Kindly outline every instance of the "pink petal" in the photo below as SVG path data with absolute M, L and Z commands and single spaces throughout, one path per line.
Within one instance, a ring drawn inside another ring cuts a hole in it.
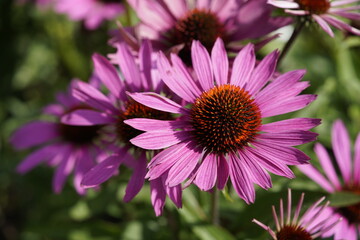
M 166 180 L 165 184 L 171 187 L 175 186 L 179 184 L 185 180 L 192 172 L 195 168 L 199 161 L 202 155 L 202 152 L 197 149 L 193 147 L 189 148 L 187 148 L 183 153 L 180 159 L 171 167 L 169 171 L 167 180 Z
M 115 68 L 114 67 L 106 58 L 98 54 L 94 54 L 92 58 L 93 59 L 95 71 L 97 75 L 103 83 L 112 94 L 118 98 L 123 98 L 124 96 L 124 87 Z M 124 62 L 131 61 L 130 59 L 126 59 L 126 61 L 121 61 L 119 62 Z
M 291 1 L 281 0 L 268 0 L 268 2 L 267 3 L 279 8 L 288 8 L 292 9 L 299 8 L 299 5 L 296 3 Z
M 142 93 L 128 93 L 128 95 L 136 101 L 148 107 L 167 112 L 176 113 L 187 113 L 188 111 L 180 106 L 180 105 L 167 98 L 155 93 L 151 92 L 146 92 Z
M 148 39 L 144 39 L 142 42 L 139 53 L 140 67 L 141 73 L 143 74 L 144 78 L 144 79 L 141 84 L 144 90 L 145 89 L 154 89 L 155 87 L 152 81 L 151 70 L 152 72 L 152 58 L 151 58 L 153 51 L 151 43 Z
M 106 181 L 110 178 L 117 172 L 120 165 L 124 160 L 120 155 L 116 154 L 115 154 L 111 156 L 110 156 L 94 167 L 88 172 L 85 175 L 83 179 L 81 184 L 86 188 L 90 188 L 95 187 Z
M 330 181 L 335 187 L 336 189 L 340 190 L 341 186 L 341 185 L 338 178 L 334 168 L 331 160 L 326 150 L 321 144 L 317 143 L 315 146 L 314 150 L 316 154 L 320 161 L 322 168 L 326 174 L 326 175 Z
M 325 21 L 319 16 L 314 14 L 313 16 L 312 14 L 312 16 L 315 20 L 326 33 L 327 33 L 332 37 L 334 37 L 334 34 L 332 30 L 326 21 Z
M 160 216 L 162 213 L 164 206 L 165 202 L 166 194 L 161 178 L 159 178 L 151 181 L 150 182 L 151 196 L 151 200 L 156 216 Z
M 229 174 L 229 168 L 228 163 L 224 156 L 222 156 L 222 155 L 218 157 L 218 166 L 217 170 L 218 170 L 217 174 L 218 180 L 217 185 L 218 189 L 222 190 L 225 186 L 228 180 Z
M 276 66 L 277 60 L 279 56 L 279 52 L 280 51 L 276 50 L 270 54 L 265 57 L 256 67 L 252 73 L 251 77 L 250 78 L 246 83 L 245 88 L 251 95 L 254 95 L 258 93 L 270 79 L 274 73 Z
M 354 162 L 354 181 L 360 184 L 360 134 L 358 134 L 355 144 L 354 149 L 355 149 Z
M 132 139 L 129 141 L 133 144 L 144 149 L 149 149 L 153 150 L 166 148 L 181 142 L 189 138 L 190 136 L 188 132 L 180 131 L 155 131 L 153 132 L 147 132 L 143 133 Z
M 254 187 L 251 182 L 248 174 L 246 171 L 246 167 L 242 162 L 243 160 L 231 154 L 228 156 L 230 157 L 229 162 L 230 178 L 235 190 L 236 190 L 237 194 L 248 204 L 253 203 L 255 200 L 255 192 Z
M 199 42 L 201 41 L 194 40 L 192 44 L 191 53 L 193 67 L 196 73 L 198 79 L 203 90 L 206 91 L 214 87 L 214 80 L 213 71 L 209 54 L 205 47 Z
M 41 144 L 54 139 L 59 136 L 58 127 L 57 123 L 38 121 L 28 123 L 17 130 L 15 132 L 11 137 L 10 141 L 13 146 L 17 149 L 23 149 Z
M 199 168 L 196 174 L 196 179 L 195 177 L 194 183 L 203 191 L 207 191 L 213 188 L 215 185 L 217 177 L 217 159 L 216 155 L 212 154 L 208 154 L 204 159 Z
M 70 113 L 65 115 L 61 118 L 61 122 L 64 124 L 80 126 L 102 125 L 113 123 L 116 121 L 114 118 L 108 116 L 107 114 L 91 110 L 81 109 L 80 110 L 76 110 Z
M 278 145 L 291 146 L 295 146 L 299 145 L 316 140 L 317 135 L 319 134 L 311 132 L 300 130 L 293 130 L 291 131 L 282 132 L 274 133 L 265 133 L 259 134 L 257 138 L 265 141 L 268 143 Z
M 309 164 L 307 165 L 300 165 L 299 164 L 298 169 L 311 179 L 320 185 L 322 188 L 331 193 L 335 191 L 335 190 L 331 184 L 327 181 L 320 172 L 311 165 Z
M 222 38 L 218 38 L 215 43 L 211 53 L 212 67 L 213 65 L 215 80 L 218 86 L 219 85 L 223 85 L 227 83 L 228 83 L 228 74 L 229 64 L 226 50 L 225 49 L 224 42 L 220 39 Z
M 248 44 L 239 52 L 234 61 L 232 72 L 230 80 L 230 84 L 238 86 L 244 88 L 245 84 L 248 82 L 254 68 L 255 64 L 255 60 L 254 45 L 252 44 Z
M 333 125 L 332 130 L 332 144 L 334 153 L 345 183 L 350 183 L 351 179 L 352 172 L 351 168 L 351 158 L 350 139 L 347 131 L 342 121 L 341 120 L 337 120 Z
M 160 120 L 153 119 L 139 118 L 135 118 L 131 119 L 128 119 L 123 122 L 131 126 L 136 129 L 144 131 L 169 131 L 173 130 L 174 131 L 177 129 L 183 129 L 184 127 L 188 127 L 189 123 L 180 120 L 176 121 Z
M 29 155 L 17 166 L 16 171 L 22 174 L 28 172 L 41 163 L 47 161 L 51 159 L 59 152 L 60 146 L 58 145 L 48 145 L 33 152 Z
M 60 163 L 55 172 L 53 179 L 53 190 L 56 194 L 61 192 L 67 178 L 73 170 L 76 162 L 78 153 L 73 150 L 74 149 L 68 148 L 64 151 L 64 152 L 60 161 Z
M 260 130 L 266 132 L 278 132 L 292 130 L 308 130 L 315 127 L 321 123 L 321 119 L 307 118 L 296 118 L 292 119 L 288 119 L 262 125 Z
M 91 85 L 87 83 L 79 81 L 73 84 L 75 85 L 73 89 L 72 90 L 72 95 L 81 102 L 83 102 L 92 107 L 96 109 L 101 110 L 106 112 L 110 111 L 113 112 L 117 112 L 117 110 L 112 104 L 108 98 L 98 90 Z
M 139 192 L 144 184 L 144 183 L 146 172 L 147 161 L 145 152 L 143 152 L 139 159 L 137 159 L 136 165 L 126 188 L 125 194 L 124 199 L 123 197 L 124 202 L 128 202 L 132 200 Z

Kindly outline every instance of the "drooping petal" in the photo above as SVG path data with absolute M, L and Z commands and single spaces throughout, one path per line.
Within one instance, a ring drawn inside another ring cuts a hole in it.
M 250 182 L 250 178 L 247 172 L 246 173 L 246 168 L 242 162 L 243 160 L 240 158 L 231 154 L 229 156 L 229 166 L 230 178 L 235 190 L 236 190 L 237 194 L 248 204 L 253 203 L 255 199 L 255 192 L 253 184 Z
M 196 174 L 196 176 L 194 182 L 202 191 L 207 191 L 213 188 L 215 185 L 217 177 L 217 159 L 216 155 L 212 154 L 208 154 L 204 159 L 199 168 Z
M 145 179 L 147 162 L 145 151 L 144 151 L 137 161 L 136 165 L 134 169 L 125 191 L 125 195 L 123 199 L 125 203 L 126 202 L 130 201 L 138 194 L 142 187 L 144 183 Z
M 332 37 L 334 37 L 334 34 L 328 23 L 321 17 L 317 15 L 313 14 L 315 15 L 312 15 L 312 16 L 315 20 L 326 33 L 327 33 Z
M 218 189 L 222 190 L 225 186 L 228 180 L 229 174 L 229 168 L 228 163 L 224 156 L 220 155 L 217 160 L 218 160 L 217 174 L 218 180 L 217 185 Z
M 59 136 L 58 125 L 57 123 L 48 122 L 40 121 L 36 121 L 34 122 L 28 123 L 17 130 L 11 137 L 10 141 L 13 146 L 17 149 L 23 149 L 35 146 L 46 142 L 54 139 Z
M 355 149 L 354 160 L 354 181 L 360 184 L 360 134 L 358 134 L 355 144 L 354 149 Z
M 65 183 L 66 179 L 70 174 L 73 170 L 76 162 L 78 158 L 78 152 L 73 150 L 70 146 L 65 149 L 61 160 L 59 165 L 56 169 L 53 179 L 53 191 L 56 193 L 60 193 L 62 190 Z
M 158 178 L 150 181 L 151 196 L 151 200 L 156 216 L 160 216 L 162 213 L 164 206 L 165 202 L 166 194 L 163 183 L 161 178 Z
M 111 156 L 110 156 L 94 167 L 87 173 L 85 175 L 83 179 L 81 184 L 86 188 L 96 187 L 97 186 L 106 181 L 110 178 L 117 172 L 120 165 L 124 159 L 120 155 L 116 154 L 115 154 Z

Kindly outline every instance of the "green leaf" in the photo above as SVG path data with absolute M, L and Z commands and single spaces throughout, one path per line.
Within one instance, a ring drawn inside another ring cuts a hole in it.
M 332 193 L 329 197 L 330 203 L 331 206 L 338 207 L 343 207 L 353 205 L 359 203 L 360 203 L 360 195 L 350 192 L 337 192 L 333 194 Z

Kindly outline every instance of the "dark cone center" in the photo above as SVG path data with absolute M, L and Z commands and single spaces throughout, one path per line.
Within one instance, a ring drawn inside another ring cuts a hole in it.
M 337 210 L 343 217 L 347 219 L 350 224 L 360 224 L 360 203 L 358 203 L 356 204 L 344 207 L 338 208 Z M 342 190 L 352 192 L 360 195 L 360 186 L 347 186 Z
M 261 114 L 259 108 L 254 102 L 249 93 L 237 86 L 229 85 L 224 85 L 215 87 L 204 93 L 196 100 L 191 109 L 191 122 L 194 129 L 192 132 L 199 145 L 211 152 L 219 154 L 223 154 L 236 151 L 246 145 L 253 140 L 256 135 L 261 124 Z
M 312 14 L 323 14 L 327 12 L 329 10 L 330 6 L 330 2 L 327 0 L 296 0 L 296 1 L 300 6 L 301 9 L 309 12 Z
M 298 226 L 286 225 L 278 232 L 276 234 L 277 240 L 312 240 L 311 234 L 308 232 L 303 228 Z

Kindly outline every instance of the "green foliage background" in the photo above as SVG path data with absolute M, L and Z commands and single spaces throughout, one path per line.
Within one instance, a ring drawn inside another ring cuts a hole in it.
M 0 135 L 0 239 L 43 240 L 103 240 L 124 239 L 128 240 L 149 239 L 204 239 L 208 240 L 255 239 L 269 239 L 268 234 L 250 221 L 255 218 L 265 223 L 272 224 L 271 205 L 278 204 L 280 197 L 286 197 L 287 187 L 293 188 L 294 199 L 298 199 L 301 192 L 305 192 L 305 207 L 326 193 L 294 168 L 297 178 L 293 180 L 272 176 L 274 187 L 268 191 L 258 188 L 255 204 L 247 206 L 231 189 L 224 194 L 220 194 L 220 226 L 215 226 L 210 223 L 210 194 L 191 187 L 185 190 L 183 198 L 184 208 L 178 211 L 171 202 L 167 203 L 163 216 L 156 218 L 151 207 L 148 185 L 131 203 L 123 203 L 122 199 L 129 173 L 125 171 L 120 175 L 105 183 L 99 191 L 90 191 L 87 196 L 77 196 L 69 180 L 62 194 L 54 194 L 51 189 L 53 169 L 42 166 L 23 176 L 15 172 L 16 165 L 32 150 L 17 152 L 9 145 L 8 140 L 12 132 L 24 123 L 39 118 L 42 107 L 53 101 L 56 92 L 65 90 L 71 79 L 75 77 L 85 80 L 89 77 L 92 69 L 91 56 L 94 51 L 103 54 L 114 52 L 106 43 L 109 37 L 106 31 L 115 27 L 112 22 L 95 31 L 86 31 L 80 23 L 69 22 L 66 17 L 46 10 L 40 10 L 31 4 L 19 6 L 14 1 L 2 0 L 0 4 Z M 322 119 L 322 124 L 313 130 L 320 133 L 318 140 L 331 149 L 330 131 L 333 121 L 340 118 L 344 121 L 353 141 L 360 130 L 360 38 L 353 36 L 345 36 L 339 32 L 333 40 L 316 27 L 311 27 L 303 32 L 280 67 L 281 72 L 303 68 L 308 70 L 305 79 L 311 82 L 311 87 L 305 92 L 318 94 L 318 99 L 308 107 L 301 111 L 269 120 L 282 119 L 286 117 L 314 117 Z M 268 45 L 260 52 L 259 57 L 277 48 L 282 48 L 283 42 L 277 40 Z M 319 165 L 312 149 L 314 144 L 308 144 L 300 148 L 313 158 L 313 164 Z M 334 204 L 348 201 L 341 197 L 331 197 Z

